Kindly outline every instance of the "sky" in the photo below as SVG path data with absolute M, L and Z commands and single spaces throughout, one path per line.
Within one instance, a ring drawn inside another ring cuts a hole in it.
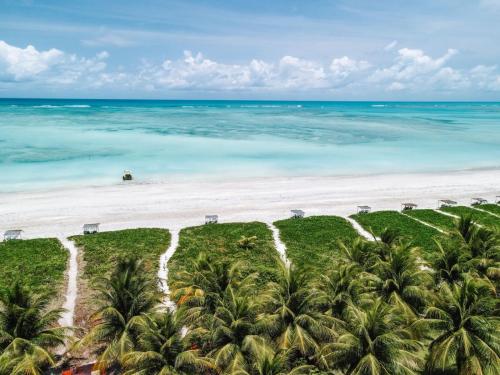
M 426 0 L 412 1 L 390 0 L 173 0 L 109 1 L 95 0 L 0 0 L 0 97 L 109 98 L 199 99 L 365 100 L 500 100 L 500 0 Z

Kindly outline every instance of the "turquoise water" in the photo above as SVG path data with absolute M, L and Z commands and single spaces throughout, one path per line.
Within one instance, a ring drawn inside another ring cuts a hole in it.
M 140 181 L 152 181 L 168 177 L 191 177 L 303 175 L 322 175 L 437 171 L 500 167 L 500 103 L 290 102 L 208 101 L 64 100 L 42 100 L 0 99 L 0 191 L 11 191 L 72 185 L 113 183 L 119 180 L 123 169 L 131 169 Z

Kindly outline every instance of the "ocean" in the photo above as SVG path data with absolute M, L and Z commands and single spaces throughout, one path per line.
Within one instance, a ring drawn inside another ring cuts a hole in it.
M 230 178 L 280 176 L 348 175 L 411 172 L 433 172 L 481 168 L 500 168 L 500 103 L 390 102 L 296 102 L 274 101 L 203 101 L 0 99 L 0 192 L 38 189 L 50 189 L 68 186 L 111 184 L 120 182 L 123 169 L 131 170 L 137 181 L 146 183 L 164 179 L 199 178 L 225 179 Z

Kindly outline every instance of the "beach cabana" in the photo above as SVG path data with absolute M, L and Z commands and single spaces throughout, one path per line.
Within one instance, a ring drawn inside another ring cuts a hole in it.
M 303 210 L 295 209 L 293 210 L 291 210 L 292 218 L 303 218 L 305 216 L 305 212 Z
M 402 203 L 401 206 L 402 207 L 401 210 L 403 211 L 412 210 L 418 207 L 418 205 L 414 203 L 410 203 L 406 202 L 408 203 Z
M 371 211 L 371 207 L 370 206 L 362 205 L 357 207 L 357 213 L 360 214 L 365 214 L 370 212 Z
M 5 231 L 4 236 L 4 240 L 6 241 L 13 240 L 17 240 L 21 239 L 22 230 L 17 229 L 15 230 L 9 230 Z
M 476 205 L 480 205 L 488 203 L 488 201 L 486 199 L 478 197 L 476 197 L 471 199 L 472 201 L 471 205 L 475 206 Z
M 99 223 L 91 223 L 89 224 L 84 224 L 83 229 L 84 236 L 85 235 L 90 234 L 94 234 L 99 232 Z
M 205 224 L 217 224 L 218 222 L 218 215 L 206 215 L 205 218 Z
M 127 170 L 125 170 L 122 177 L 123 181 L 129 181 L 133 179 L 133 177 L 131 171 Z
M 447 207 L 452 207 L 457 205 L 457 202 L 449 199 L 442 199 L 438 201 L 438 208 Z

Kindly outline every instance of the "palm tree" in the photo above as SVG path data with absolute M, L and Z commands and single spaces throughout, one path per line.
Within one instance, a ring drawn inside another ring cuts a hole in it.
M 379 282 L 378 291 L 383 300 L 396 305 L 404 312 L 407 317 L 415 318 L 415 314 L 423 311 L 427 304 L 428 298 L 428 292 L 427 288 L 430 284 L 431 278 L 430 274 L 420 260 L 418 248 L 414 247 L 409 243 L 401 243 L 391 247 L 387 255 L 387 260 L 380 260 L 374 268 L 374 272 L 379 278 Z
M 380 259 L 385 261 L 391 248 L 392 247 L 400 243 L 403 239 L 403 238 L 399 229 L 388 227 L 383 230 L 380 234 L 378 239 L 372 232 L 372 234 L 378 246 L 377 245 L 375 249 L 377 254 Z
M 255 318 L 256 320 L 256 304 L 250 299 L 248 294 L 238 294 L 230 285 L 226 290 L 224 298 L 221 304 L 216 310 L 214 317 L 213 326 L 211 327 L 209 345 L 211 349 L 209 353 L 210 357 L 214 358 L 215 364 L 218 369 L 224 373 L 247 370 L 249 365 L 249 358 L 245 350 L 245 342 L 253 338 L 256 331 Z
M 58 327 L 57 323 L 65 309 L 48 309 L 51 299 L 51 294 L 34 295 L 25 287 L 18 282 L 15 282 L 0 295 L 0 374 L 41 374 L 43 370 L 55 365 L 54 350 L 64 344 L 69 332 L 68 327 Z
M 212 361 L 207 358 L 201 357 L 198 350 L 188 349 L 186 343 L 182 338 L 181 330 L 182 326 L 177 316 L 173 313 L 168 311 L 157 311 L 153 313 L 144 315 L 134 320 L 133 324 L 134 329 L 137 333 L 137 342 L 135 350 L 124 355 L 122 359 L 124 370 L 123 375 L 141 374 L 144 375 L 167 374 L 187 374 L 200 373 L 213 368 Z
M 431 265 L 434 271 L 434 280 L 436 284 L 443 282 L 453 283 L 461 280 L 463 272 L 466 272 L 466 262 L 468 261 L 469 257 L 461 245 L 454 240 L 450 239 L 447 241 L 436 241 L 438 251 L 432 254 Z
M 281 264 L 278 281 L 269 283 L 268 288 L 261 298 L 260 303 L 265 307 L 266 312 L 260 315 L 258 321 L 261 331 L 273 340 L 279 350 L 288 350 L 310 362 L 315 361 L 315 357 L 319 352 L 320 344 L 333 338 L 333 333 L 322 314 L 320 314 L 313 304 L 317 298 L 314 291 L 310 287 L 304 274 L 296 270 L 293 266 L 289 268 Z
M 442 283 L 435 306 L 428 308 L 424 322 L 440 334 L 432 341 L 427 365 L 428 371 L 439 370 L 443 371 L 448 370 L 459 375 L 478 374 L 491 375 L 500 373 L 500 328 L 498 316 L 495 308 L 497 303 L 495 293 L 487 282 L 466 275 L 462 283 L 456 283 L 452 285 Z
M 97 298 L 100 303 L 99 309 L 91 316 L 92 324 L 91 330 L 80 342 L 76 348 L 94 346 L 99 357 L 100 367 L 105 368 L 117 364 L 122 356 L 127 352 L 133 349 L 135 332 L 131 323 L 136 318 L 151 311 L 160 301 L 160 297 L 156 280 L 146 274 L 142 261 L 133 257 L 125 257 L 118 260 L 116 267 L 111 275 L 100 280 L 97 287 L 98 294 Z
M 404 322 L 399 315 L 388 305 L 384 303 L 381 299 L 377 299 L 373 304 L 365 308 L 350 306 L 346 315 L 345 326 L 339 337 L 335 342 L 323 346 L 322 354 L 324 359 L 332 369 L 347 375 L 395 375 L 402 374 L 411 375 L 418 374 L 421 361 L 418 352 L 421 348 L 418 342 L 411 338 L 411 332 L 404 328 Z
M 353 304 L 357 304 L 368 299 L 369 281 L 370 275 L 366 273 L 361 272 L 358 266 L 354 263 L 351 263 L 338 266 L 325 275 L 322 275 L 317 287 L 318 292 L 316 301 L 321 310 L 325 312 L 328 316 L 339 318 L 343 317 L 344 313 L 349 305 Z
M 376 254 L 375 247 L 372 242 L 366 240 L 359 237 L 354 240 L 346 243 L 342 242 L 339 243 L 339 250 L 341 258 L 341 262 L 346 263 L 351 263 L 359 267 L 360 270 L 368 270 L 372 266 L 376 259 Z
M 172 285 L 174 299 L 178 301 L 178 305 L 183 312 L 184 322 L 190 329 L 207 329 L 212 325 L 213 317 L 225 294 L 227 288 L 231 286 L 240 290 L 250 291 L 254 285 L 255 275 L 242 275 L 246 268 L 244 264 L 240 262 L 229 264 L 217 261 L 212 261 L 205 253 L 201 253 L 188 270 L 181 271 L 177 276 L 177 280 Z
M 294 367 L 290 362 L 290 356 L 288 351 L 281 350 L 275 350 L 271 343 L 261 336 L 254 336 L 250 337 L 247 337 L 243 344 L 243 348 L 250 359 L 249 371 L 239 370 L 234 372 L 233 375 L 295 375 L 310 374 L 314 367 L 310 365 L 299 365 Z

